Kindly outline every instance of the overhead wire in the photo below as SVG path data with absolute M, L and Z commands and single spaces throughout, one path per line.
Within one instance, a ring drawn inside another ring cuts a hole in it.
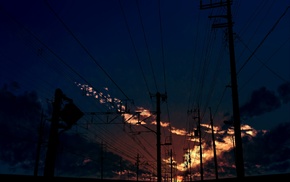
M 217 77 L 217 75 L 216 75 L 218 72 L 218 68 L 220 64 L 217 63 L 218 66 L 214 68 L 216 68 L 213 75 L 215 77 L 212 80 L 212 81 L 209 88 L 210 91 L 209 91 L 205 105 L 204 110 L 205 111 L 201 113 L 203 113 L 201 118 L 200 118 L 202 121 L 206 112 L 206 108 L 207 108 L 210 101 L 211 96 L 212 96 L 216 81 L 215 81 Z M 207 133 L 203 133 L 203 137 L 202 137 L 204 141 L 204 142 L 208 140 L 208 139 L 205 138 L 210 136 L 205 134 Z M 221 59 L 217 59 L 221 61 L 222 55 L 222 54 L 219 55 L 221 56 L 217 56 Z M 222 53 L 224 51 L 219 52 Z M 207 55 L 208 57 L 208 54 L 204 54 Z M 221 95 L 224 95 L 224 91 L 223 94 Z M 195 151 L 198 152 L 200 151 Z M 210 53 L 209 55 L 211 55 Z M 223 99 L 223 96 L 222 97 Z M 218 110 L 218 107 L 217 108 Z
M 198 45 L 197 44 L 199 36 L 200 20 L 200 11 L 198 11 L 197 21 L 196 30 L 197 30 L 195 34 L 194 33 L 194 38 L 193 43 L 196 43 L 194 47 L 193 45 L 193 51 L 192 60 L 193 62 L 191 67 L 192 67 L 190 76 L 190 80 L 189 85 L 190 85 L 189 90 L 189 96 L 187 110 L 186 124 L 185 128 L 187 128 L 187 131 L 188 135 L 185 135 L 184 138 L 183 147 L 188 146 L 191 141 L 187 139 L 189 138 L 187 137 L 192 137 L 193 130 L 194 128 L 192 124 L 192 117 L 189 117 L 193 115 L 192 114 L 193 104 L 194 106 L 193 98 L 195 94 L 193 94 L 193 85 L 195 69 L 195 60 L 197 60 L 196 55 Z M 192 106 L 191 104 L 192 101 Z M 189 135 L 191 136 L 188 136 Z
M 158 89 L 156 79 L 155 73 L 152 62 L 151 56 L 148 45 L 147 40 L 147 39 L 144 27 L 143 20 L 142 16 L 141 15 L 139 4 L 139 2 L 138 4 L 139 0 L 136 1 L 137 5 L 138 13 L 142 29 L 142 31 L 146 47 L 147 53 L 149 60 L 150 65 L 152 73 L 155 86 L 156 90 L 157 93 L 158 91 Z
M 201 123 L 203 122 L 205 114 L 206 114 L 206 108 L 208 107 L 210 95 L 212 94 L 210 90 L 207 97 L 207 103 L 204 104 L 204 109 L 200 109 L 200 106 L 203 105 L 202 98 L 206 96 L 203 95 L 203 90 L 206 77 L 210 75 L 206 74 L 208 71 L 210 62 L 209 62 L 213 52 L 213 40 L 215 40 L 215 32 L 210 31 L 208 37 L 207 35 L 208 38 L 205 42 L 207 43 L 205 47 L 203 49 L 203 53 L 205 61 L 203 63 L 202 68 L 199 73 L 198 75 L 201 77 L 201 81 L 199 81 L 198 86 L 196 93 L 197 106 L 200 111 L 200 116 L 197 116 Z M 206 141 L 205 134 L 206 133 L 199 133 L 199 135 L 202 135 L 203 141 Z M 217 78 L 213 78 L 211 86 L 212 84 L 213 86 L 214 80 Z M 200 152 L 201 149 L 197 150 L 194 152 Z M 203 126 L 198 126 L 201 127 Z
M 159 17 L 160 37 L 161 46 L 162 60 L 163 71 L 164 87 L 164 92 L 166 99 L 165 98 L 166 109 L 167 117 L 169 125 L 169 140 L 170 146 L 173 148 L 172 128 L 171 123 L 170 111 L 169 108 L 167 96 L 167 85 L 166 83 L 167 79 L 165 63 L 165 55 L 164 48 L 163 31 L 162 17 L 161 10 L 161 2 L 162 1 L 158 0 L 158 13 Z M 166 132 L 167 131 L 163 131 L 164 135 L 166 135 Z M 167 143 L 166 138 L 165 139 L 165 144 Z M 163 128 L 164 130 L 166 129 L 164 128 Z M 174 153 L 174 150 L 173 151 Z
M 141 141 L 135 136 L 137 135 L 133 135 L 127 132 L 124 133 L 132 139 L 132 141 L 133 141 L 138 144 L 138 146 L 142 148 L 142 152 L 143 151 L 145 152 L 144 157 L 145 155 L 146 154 L 152 158 L 154 158 L 151 153 L 146 149 L 148 148 L 145 148 Z M 130 132 L 136 132 L 136 133 L 139 131 L 134 131 L 134 124 L 130 124 L 128 125 L 124 125 L 125 128 L 127 126 L 129 128 Z M 113 135 L 115 134 L 109 134 L 109 138 L 113 136 L 115 136 L 112 138 L 119 138 L 116 136 Z M 119 144 L 121 149 L 122 147 L 123 146 L 127 146 L 127 144 L 122 144 L 118 143 L 118 146 Z M 128 147 L 125 149 L 128 149 L 133 152 L 132 149 L 132 147 Z M 106 134 L 107 133 L 113 133 L 107 130 Z M 117 140 L 113 139 L 112 139 L 113 143 Z M 148 147 L 153 147 L 153 146 L 149 144 Z M 117 125 L 117 127 L 120 127 L 120 125 Z M 95 130 L 98 131 L 98 129 Z M 123 129 L 124 131 L 124 128 Z
M 90 83 L 87 80 L 74 69 L 68 64 L 58 55 L 51 49 L 42 41 L 33 33 L 26 27 L 21 23 L 18 21 L 13 17 L 6 12 L 4 13 L 9 16 L 9 17 L 13 19 L 13 21 L 14 21 L 22 27 L 38 42 L 43 46 L 58 59 L 62 63 L 77 75 L 83 80 L 87 83 Z M 2 11 L 4 10 L 2 9 L 1 9 Z
M 262 45 L 268 37 L 274 30 L 281 20 L 285 15 L 287 12 L 290 6 L 288 6 L 284 12 L 282 14 L 271 28 L 267 33 L 265 36 L 258 45 L 252 52 L 251 54 L 239 69 L 238 69 L 237 74 L 237 76 L 246 65 L 254 55 L 256 52 Z
M 2 13 L 3 11 L 7 17 L 8 16 L 11 20 L 17 24 L 17 26 L 20 26 L 19 30 L 24 30 L 21 32 L 19 32 L 19 36 L 25 41 L 26 45 L 34 51 L 35 51 L 35 49 L 39 50 L 39 49 L 43 50 L 39 53 L 40 52 L 34 53 L 36 54 L 47 64 L 54 69 L 52 70 L 55 71 L 59 74 L 63 76 L 68 80 L 74 85 L 75 85 L 75 80 L 73 79 L 74 75 L 71 74 L 66 71 L 63 66 L 64 66 L 70 70 L 79 77 L 86 83 L 90 85 L 91 85 L 88 80 L 87 80 L 79 73 L 49 47 L 41 40 L 30 30 L 24 25 L 11 15 L 7 12 L 2 9 Z M 58 61 L 63 64 L 56 64 L 59 65 L 53 64 L 52 64 L 50 60 L 49 61 L 51 55 L 55 57 L 57 61 Z M 51 93 L 55 90 L 49 89 L 43 89 L 45 90 L 40 93 L 48 92 L 50 90 L 52 91 L 48 93 Z M 40 83 L 42 84 L 46 83 L 52 87 L 52 84 L 44 80 Z M 101 92 L 92 86 L 92 88 L 96 90 L 99 94 Z M 50 98 L 51 96 L 47 97 Z M 27 38 L 30 37 L 32 38 Z M 40 77 L 35 77 L 38 78 Z M 50 95 L 52 94 L 47 94 Z M 86 109 L 81 109 L 84 110 Z
M 185 151 L 183 151 L 185 156 L 189 154 L 186 154 L 191 147 L 190 146 L 192 136 L 194 127 L 191 120 L 195 117 L 191 115 L 194 114 L 191 112 L 195 112 L 196 109 L 192 109 L 196 106 L 193 106 L 196 104 L 193 100 L 196 100 L 196 95 L 198 90 L 199 84 L 196 84 L 196 89 L 195 89 L 193 94 L 192 95 L 192 90 L 193 80 L 194 74 L 193 76 L 194 70 L 194 62 L 192 65 L 192 73 L 190 81 L 190 93 L 189 97 L 192 99 L 188 100 L 188 107 L 186 124 L 187 132 L 188 134 L 184 136 L 184 139 L 183 148 L 188 149 Z M 195 41 L 192 41 L 196 43 L 198 42 L 197 40 L 199 36 L 198 35 L 200 31 L 197 29 L 195 36 Z M 197 46 L 192 46 L 194 47 L 193 56 L 193 60 L 197 60 L 195 58 L 196 48 L 199 46 L 195 45 Z M 197 28 L 199 28 L 200 17 L 200 13 L 198 13 L 197 22 L 198 23 Z M 191 159 L 190 165 L 193 163 L 195 159 Z M 200 70 L 199 68 L 197 76 L 198 74 L 199 76 Z M 189 170 L 189 168 L 187 164 L 185 167 L 187 166 L 187 170 Z M 186 163 L 189 161 L 183 161 Z M 192 101 L 192 102 L 190 107 L 190 103 Z M 195 148 L 194 145 L 193 147 Z M 188 158 L 187 160 L 189 160 Z
M 288 37 L 288 38 L 284 40 L 282 44 L 275 50 L 273 52 L 268 58 L 265 62 L 264 62 L 255 55 L 254 55 L 257 60 L 261 63 L 261 65 L 252 75 L 239 89 L 241 90 L 242 89 L 249 83 L 260 70 L 264 67 L 267 69 L 274 75 L 281 80 L 285 82 L 289 82 L 288 80 L 284 78 L 278 73 L 268 66 L 267 67 L 267 62 L 269 62 L 272 58 L 272 57 L 276 55 L 281 48 L 290 40 L 290 37 Z M 248 51 L 252 52 L 250 48 L 242 41 L 240 37 L 238 37 L 238 39 L 248 50 Z
M 158 4 L 159 21 L 160 29 L 160 33 L 161 45 L 162 61 L 163 71 L 164 83 L 165 93 L 167 93 L 167 87 L 166 80 L 167 82 L 166 76 L 165 61 L 164 45 L 163 36 L 162 18 L 161 13 L 161 2 L 162 1 L 158 0 L 159 3 Z
M 53 68 L 53 71 L 55 71 L 59 74 L 64 76 L 67 79 L 73 82 L 71 78 L 73 76 L 68 74 L 70 73 L 66 73 L 59 67 L 53 64 L 48 60 L 50 55 L 47 53 L 49 52 L 58 59 L 67 67 L 71 70 L 76 74 L 82 78 L 83 77 L 79 74 L 63 60 L 53 51 L 43 42 L 31 31 L 14 17 L 7 12 L 4 8 L 1 8 L 1 13 L 2 11 L 5 15 L 7 17 L 20 28 L 16 30 L 18 30 L 16 33 L 18 37 L 24 41 L 25 45 L 26 46 L 31 49 L 34 54 L 38 56 L 42 60 L 51 67 Z M 43 80 L 39 83 L 45 86 L 49 85 L 53 88 L 52 84 L 47 81 L 48 80 Z M 31 77 L 29 82 L 26 83 L 32 84 L 31 80 L 36 79 L 41 79 L 40 77 L 34 77 L 34 75 L 32 79 Z M 45 89 L 40 93 L 42 94 L 46 92 L 49 93 L 52 93 L 48 91 L 52 89 Z M 28 71 L 25 72 L 21 71 L 17 73 L 20 73 L 24 74 Z M 48 52 L 44 51 L 48 49 Z M 49 95 L 51 94 L 46 94 Z
M 132 36 L 127 19 L 121 2 L 120 0 L 119 2 L 122 13 L 123 16 L 126 24 L 127 30 L 129 34 L 131 42 L 132 42 L 135 53 L 137 57 L 138 62 L 141 70 L 144 81 L 146 85 L 147 90 L 150 96 L 151 99 L 151 97 L 149 87 L 144 73 L 143 68 L 140 61 L 139 57 L 136 50 L 136 45 L 134 43 Z M 139 7 L 138 1 L 137 0 L 137 4 L 139 16 L 142 26 L 143 33 L 145 40 L 146 44 L 147 52 L 149 55 L 150 60 L 149 60 L 152 66 L 151 58 L 147 42 L 147 40 L 144 30 L 144 28 L 142 20 L 141 13 Z M 157 88 L 157 84 L 155 79 L 154 79 L 155 80 L 156 90 Z M 153 72 L 154 73 L 153 67 L 151 67 Z M 155 78 L 155 76 L 153 77 Z
M 117 143 L 116 138 L 119 138 L 115 136 L 114 132 L 112 132 L 108 130 L 104 127 L 101 126 L 107 125 L 109 124 L 97 123 L 93 122 L 93 123 L 90 121 L 88 121 L 88 126 L 83 126 L 79 124 L 76 125 L 76 127 L 82 128 L 83 132 L 78 130 L 76 131 L 75 132 L 77 133 L 82 132 L 84 136 L 82 137 L 90 139 L 88 140 L 91 141 L 96 141 L 96 137 L 100 139 L 108 145 L 114 147 L 115 145 L 118 146 L 119 150 L 122 151 L 127 151 L 126 153 L 130 154 L 131 150 L 128 150 L 126 142 L 122 140 L 120 144 L 120 142 Z M 83 118 L 83 120 L 88 120 L 87 118 Z M 74 132 L 73 130 L 70 130 L 70 132 Z M 94 132 L 97 131 L 99 132 Z M 114 149 L 113 151 L 115 151 Z M 97 127 L 98 126 L 100 127 Z
M 130 99 L 124 92 L 121 88 L 113 79 L 105 70 L 97 61 L 94 57 L 82 43 L 77 37 L 70 29 L 66 24 L 58 15 L 48 2 L 47 0 L 44 0 L 47 6 L 55 16 L 61 23 L 64 27 L 71 35 L 83 49 L 89 56 L 93 61 L 104 73 L 112 82 L 121 92 L 129 101 Z
M 162 43 L 162 48 L 163 60 L 164 76 L 164 81 L 166 77 L 165 73 L 164 58 L 163 45 Z M 220 103 L 217 105 L 216 109 L 217 109 L 215 113 L 217 112 L 219 106 L 222 101 L 222 99 L 220 99 Z M 207 106 L 209 102 L 209 100 L 207 100 L 205 105 Z M 147 86 L 148 92 L 149 92 L 148 85 L 147 85 L 147 81 L 146 81 L 145 82 Z M 214 84 L 209 85 L 212 87 L 210 88 L 214 87 Z M 267 69 L 267 65 L 266 64 L 262 64 L 266 67 Z M 166 80 L 165 82 L 165 91 L 166 89 Z M 209 96 L 213 93 L 211 91 L 209 94 Z M 223 91 L 222 98 L 224 97 L 224 93 Z M 144 75 L 144 74 L 143 72 L 143 76 L 145 80 L 146 80 Z M 161 37 L 163 43 L 163 39 L 161 35 Z M 162 29 L 160 26 L 161 31 L 162 33 Z M 200 84 L 205 84 L 201 82 Z M 209 99 L 211 97 L 206 97 Z M 143 70 L 142 67 L 141 70 Z M 199 91 L 202 92 L 202 91 L 203 90 Z M 226 89 L 225 87 L 225 89 L 224 92 Z M 160 1 L 159 2 L 160 4 Z M 168 112 L 169 114 L 169 111 Z M 169 119 L 169 116 L 168 117 Z
M 126 156 L 130 159 L 130 158 L 133 159 L 135 154 L 133 150 L 132 149 L 133 146 L 131 144 L 130 147 L 128 147 L 126 146 L 129 146 L 128 142 L 125 141 L 127 140 L 120 140 L 117 142 L 116 138 L 120 138 L 117 136 L 112 132 L 101 126 L 108 125 L 110 124 L 106 124 L 98 123 L 100 124 L 95 123 L 91 123 L 90 126 L 93 127 L 95 126 L 95 129 L 91 128 L 84 128 L 89 134 L 90 132 L 92 137 L 93 135 L 93 140 L 91 137 L 89 140 L 92 141 L 96 140 L 94 138 L 97 137 L 101 139 L 105 144 L 109 146 L 109 148 L 114 149 L 113 151 Z M 98 131 L 97 133 L 94 131 Z M 100 132 L 103 131 L 105 132 Z M 98 126 L 100 127 L 97 127 Z
M 39 39 L 27 29 L 25 30 L 28 31 L 32 34 L 35 39 L 41 43 L 42 43 L 42 45 L 46 47 L 50 52 L 60 60 L 63 62 L 61 63 L 63 63 L 72 70 L 75 72 L 73 73 L 75 73 L 80 77 L 82 78 L 88 83 L 84 78 L 85 77 L 83 77 L 78 73 L 75 71 L 74 70 L 74 69 L 67 64 L 57 55 L 49 48 L 47 47 L 49 46 L 45 45 L 42 41 L 39 40 L 41 39 Z
M 94 57 L 93 57 L 87 49 L 74 34 L 64 22 L 56 13 L 53 9 L 49 4 L 48 2 L 47 4 L 49 8 L 54 14 L 57 18 L 63 25 L 66 29 L 74 38 L 81 46 L 86 52 L 94 61 L 105 73 L 110 79 L 119 89 L 123 94 L 124 95 L 125 95 L 128 100 L 129 98 L 116 83 L 100 65 L 101 64 L 98 64 Z
M 119 3 L 123 17 L 124 18 L 126 27 L 129 34 L 130 39 L 134 49 L 135 55 L 136 55 L 140 70 L 141 70 L 142 76 L 144 80 L 147 90 L 147 91 L 150 96 L 150 92 L 151 93 L 149 88 L 147 79 L 146 79 L 144 71 L 140 61 L 140 59 L 137 52 L 136 46 L 133 40 L 131 32 L 129 26 L 124 10 L 122 4 L 120 0 L 119 1 Z

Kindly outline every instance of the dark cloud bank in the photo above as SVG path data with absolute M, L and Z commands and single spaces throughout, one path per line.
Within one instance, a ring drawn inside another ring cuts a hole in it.
M 252 117 L 261 115 L 265 113 L 273 111 L 281 107 L 282 104 L 288 104 L 290 101 L 290 83 L 285 83 L 281 85 L 280 85 L 277 90 L 277 94 L 273 91 L 268 90 L 266 87 L 262 87 L 254 91 L 253 92 L 251 96 L 250 100 L 240 107 L 240 113 L 242 118 L 247 119 Z
M 41 117 L 43 109 L 36 92 L 27 92 L 20 94 L 14 94 L 17 92 L 17 88 L 11 84 L 5 85 L 0 89 L 0 131 L 1 135 L 0 140 L 0 165 L 7 167 L 0 167 L 0 173 L 5 174 L 9 173 L 18 174 L 34 175 L 37 145 L 39 137 L 39 130 L 41 121 Z M 117 155 L 105 150 L 106 146 L 96 142 L 88 141 L 79 134 L 67 132 L 63 132 L 60 136 L 60 141 L 59 154 L 57 158 L 55 174 L 57 176 L 96 177 L 101 177 L 101 171 L 103 171 L 103 178 L 112 178 L 116 176 L 115 172 L 120 170 L 121 167 L 135 171 L 135 166 L 127 161 L 122 160 L 122 167 L 120 162 L 121 158 Z M 49 117 L 44 123 L 42 130 L 43 134 L 41 145 L 38 175 L 43 176 L 44 163 L 47 147 L 48 136 L 50 124 Z M 51 115 L 48 109 L 43 112 L 48 116 Z M 101 157 L 101 152 L 104 160 L 102 166 Z M 129 174 L 126 174 L 126 179 Z

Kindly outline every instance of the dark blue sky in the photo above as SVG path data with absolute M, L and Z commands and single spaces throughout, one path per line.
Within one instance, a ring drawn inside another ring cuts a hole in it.
M 89 112 L 114 112 L 118 103 L 110 104 L 110 100 L 122 100 L 123 104 L 127 103 L 132 112 L 137 108 L 149 110 L 152 115 L 156 110 L 156 93 L 167 94 L 167 100 L 161 104 L 161 121 L 168 124 L 162 132 L 162 142 L 167 140 L 171 135 L 168 130 L 171 129 L 182 138 L 175 139 L 173 148 L 177 155 L 176 160 L 181 163 L 183 150 L 187 143 L 187 138 L 177 133 L 185 131 L 189 133 L 196 127 L 196 122 L 188 111 L 200 108 L 202 124 L 209 125 L 209 106 L 213 112 L 214 124 L 220 131 L 224 126 L 224 120 L 230 120 L 232 115 L 229 57 L 227 32 L 225 28 L 212 28 L 212 25 L 227 22 L 224 18 L 209 18 L 209 16 L 226 15 L 226 7 L 201 10 L 198 0 L 184 0 L 180 1 L 166 0 L 156 1 L 152 0 L 128 1 L 107 0 L 85 1 L 53 1 L 17 0 L 7 1 L 1 0 L 0 5 L 0 33 L 1 45 L 0 54 L 1 63 L 0 81 L 1 85 L 15 81 L 19 84 L 19 93 L 26 91 L 36 91 L 44 108 L 48 106 L 47 100 L 53 100 L 55 88 L 60 88 L 65 95 L 73 99 L 75 104 L 86 114 L 72 130 L 84 133 L 90 140 L 105 141 L 109 143 L 118 142 L 131 145 L 132 135 L 139 130 L 141 148 L 132 145 L 135 157 L 139 151 L 149 161 L 155 157 L 155 134 L 142 127 L 117 125 L 123 121 L 115 113 L 105 116 L 99 113 L 93 116 Z M 234 25 L 235 51 L 237 70 L 241 123 L 256 131 L 273 129 L 282 123 L 290 121 L 290 85 L 290 19 L 289 0 L 279 2 L 272 0 L 242 1 L 233 1 L 232 8 Z M 80 89 L 86 85 L 96 92 L 87 92 Z M 155 125 L 150 123 L 150 117 L 146 125 L 155 131 Z M 111 123 L 105 126 L 99 124 L 107 121 Z M 95 124 L 88 125 L 89 121 Z M 149 137 L 153 142 L 148 142 Z M 210 3 L 204 0 L 204 4 Z

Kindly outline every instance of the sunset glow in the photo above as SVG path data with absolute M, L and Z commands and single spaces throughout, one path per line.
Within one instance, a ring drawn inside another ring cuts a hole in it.
M 86 94 L 85 95 L 89 97 L 93 97 L 96 99 L 98 99 L 101 104 L 104 104 L 110 108 L 108 109 L 114 109 L 110 103 L 114 104 L 118 110 L 126 123 L 137 125 L 144 125 L 148 124 L 148 120 L 151 125 L 156 125 L 156 116 L 149 111 L 149 110 L 142 107 L 137 107 L 134 112 L 120 112 L 121 111 L 126 111 L 125 106 L 121 104 L 121 100 L 116 98 L 112 98 L 110 94 L 101 92 L 97 92 L 91 87 L 87 85 L 77 84 Z M 168 131 L 177 136 L 186 136 L 191 147 L 186 150 L 188 151 L 183 154 L 184 162 L 179 162 L 174 159 L 174 157 L 171 158 L 165 157 L 162 159 L 164 163 L 169 164 L 171 161 L 176 164 L 176 169 L 181 172 L 187 171 L 191 168 L 192 169 L 199 169 L 200 165 L 200 156 L 199 137 L 192 131 L 189 132 L 184 129 L 180 129 L 175 127 L 171 127 Z M 225 152 L 231 151 L 234 147 L 234 128 L 231 126 L 227 127 L 227 129 L 222 130 L 220 126 L 212 126 L 209 124 L 201 124 L 202 132 L 206 135 L 211 135 L 213 128 L 214 135 L 218 136 L 222 136 L 221 140 L 215 140 L 216 152 L 217 156 L 221 155 Z M 207 147 L 208 143 L 202 139 L 202 157 L 203 163 L 205 163 L 213 161 L 213 150 L 212 146 L 208 146 Z M 257 131 L 248 125 L 241 125 L 242 135 L 243 136 L 247 135 L 253 137 L 257 135 Z M 161 121 L 160 125 L 165 128 L 170 126 L 170 122 Z M 200 176 L 199 171 L 196 171 L 191 175 Z M 182 179 L 184 177 L 178 176 L 177 181 Z M 106 92 L 110 90 L 106 87 L 104 89 Z M 124 173 L 119 172 L 119 175 L 123 175 Z M 222 161 L 219 165 L 223 166 Z M 194 130 L 198 130 L 195 127 Z

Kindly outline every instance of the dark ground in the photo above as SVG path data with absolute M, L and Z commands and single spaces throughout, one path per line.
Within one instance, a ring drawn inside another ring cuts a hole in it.
M 129 180 L 115 180 L 103 179 L 83 178 L 76 178 L 62 177 L 58 177 L 46 178 L 42 176 L 34 176 L 20 175 L 16 175 L 0 174 L 0 180 L 1 182 L 12 181 L 27 181 L 32 182 L 36 181 L 47 182 L 53 181 L 54 182 L 125 182 Z M 256 182 L 262 181 L 267 182 L 265 181 L 280 182 L 289 182 L 290 180 L 290 173 L 286 173 L 286 174 L 263 175 L 259 176 L 246 176 L 243 180 L 235 178 L 227 178 L 215 180 L 204 180 L 202 181 L 211 182 L 216 182 L 214 181 L 223 182 L 251 182 L 258 181 Z

